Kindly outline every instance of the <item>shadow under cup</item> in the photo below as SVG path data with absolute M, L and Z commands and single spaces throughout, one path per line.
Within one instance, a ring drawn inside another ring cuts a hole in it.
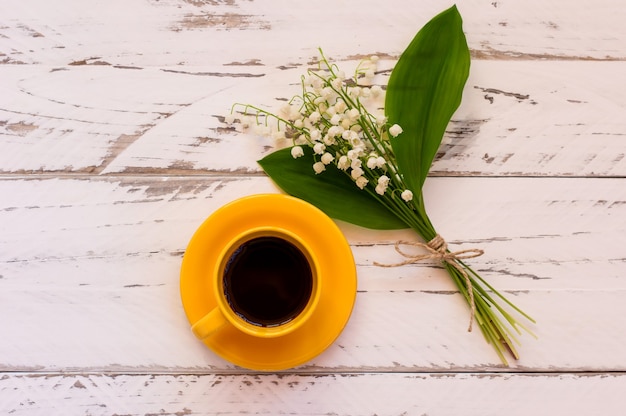
M 271 337 L 284 335 L 294 330 L 306 321 L 315 308 L 320 290 L 315 259 L 303 241 L 289 231 L 271 228 L 267 229 L 253 230 L 237 238 L 225 251 L 216 274 L 218 301 L 227 320 L 241 330 L 254 336 Z

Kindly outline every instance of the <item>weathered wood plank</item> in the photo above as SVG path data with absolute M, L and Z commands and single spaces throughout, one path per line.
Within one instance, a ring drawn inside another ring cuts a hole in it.
M 245 102 L 276 109 L 298 91 L 297 81 L 306 68 L 281 69 L 262 67 L 211 67 L 177 70 L 151 68 L 135 70 L 106 67 L 66 67 L 59 71 L 40 66 L 26 67 L 0 67 L 4 80 L 0 102 L 0 173 L 58 172 L 89 173 L 144 173 L 177 174 L 260 172 L 256 162 L 274 144 L 252 132 L 240 134 L 222 122 L 234 102 Z M 532 176 L 626 176 L 626 161 L 623 143 L 626 125 L 622 116 L 626 100 L 626 86 L 614 84 L 626 68 L 625 62 L 516 62 L 475 61 L 466 89 L 463 103 L 453 118 L 431 171 L 431 175 Z M 389 60 L 381 62 L 381 70 L 390 69 L 396 61 Z M 386 85 L 387 71 L 376 81 Z M 351 68 L 358 61 L 347 61 L 344 67 Z
M 306 62 L 320 45 L 337 57 L 376 53 L 398 56 L 421 26 L 433 16 L 452 4 L 441 0 L 417 3 L 407 0 L 395 0 L 382 3 L 374 0 L 344 1 L 321 0 L 314 2 L 273 2 L 271 6 L 259 1 L 234 0 L 226 2 L 211 1 L 172 0 L 84 2 L 67 7 L 58 7 L 42 0 L 25 2 L 3 1 L 0 11 L 3 20 L 0 29 L 0 63 L 19 64 L 144 66 L 149 65 L 204 65 L 208 62 L 230 63 L 245 62 L 275 66 Z M 471 0 L 458 2 L 464 21 L 470 47 L 476 56 L 491 59 L 626 59 L 623 47 L 626 31 L 622 23 L 626 17 L 621 0 L 600 0 L 589 3 L 572 3 L 566 0 L 552 1 L 548 7 L 542 0 L 520 2 Z M 261 48 L 272 52 L 265 54 Z
M 197 177 L 162 178 L 140 177 L 103 178 L 5 179 L 0 182 L 1 205 L 0 210 L 0 324 L 4 341 L 0 345 L 0 368 L 5 371 L 24 370 L 60 371 L 70 369 L 193 371 L 204 369 L 232 371 L 233 367 L 221 361 L 192 337 L 183 313 L 178 291 L 178 273 L 182 254 L 193 231 L 216 208 L 238 196 L 275 190 L 267 178 Z M 621 179 L 477 178 L 429 178 L 425 193 L 434 220 L 443 235 L 460 248 L 479 246 L 488 252 L 471 263 L 499 289 L 504 291 L 540 322 L 536 329 L 539 341 L 523 335 L 522 360 L 514 366 L 529 371 L 575 370 L 624 370 L 624 321 L 618 318 L 626 313 L 625 244 L 626 189 Z M 397 371 L 498 369 L 499 361 L 477 332 L 466 334 L 468 311 L 442 270 L 427 264 L 391 269 L 372 267 L 372 261 L 391 262 L 397 260 L 391 246 L 394 240 L 412 236 L 407 232 L 373 232 L 342 224 L 357 260 L 360 287 L 354 314 L 340 340 L 304 370 L 318 371 L 336 368 L 352 371 Z
M 306 375 L 287 374 L 269 375 L 180 375 L 174 374 L 152 375 L 40 375 L 6 374 L 0 378 L 0 410 L 5 414 L 18 415 L 49 414 L 99 415 L 214 415 L 237 414 L 267 415 L 288 414 L 329 415 L 471 415 L 482 416 L 550 414 L 586 415 L 600 413 L 608 416 L 621 415 L 626 404 L 623 393 L 626 377 L 622 374 L 483 374 L 340 374 Z
M 64 68 L 11 66 L 2 68 L 3 80 L 0 110 L 0 171 L 4 173 L 59 172 L 99 173 L 138 139 L 158 125 L 162 135 L 166 133 L 171 147 L 180 141 L 179 135 L 196 142 L 201 142 L 208 130 L 203 116 L 185 115 L 185 108 L 234 82 L 234 78 L 227 82 L 215 82 L 216 77 L 186 76 L 158 69 L 136 70 L 99 67 L 91 68 Z M 172 123 L 167 120 L 176 113 L 179 126 L 166 127 Z M 168 146 L 158 146 L 166 153 Z M 182 144 L 189 149 L 195 148 Z
M 470 262 L 487 273 L 502 274 L 501 280 L 509 289 L 522 290 L 531 288 L 556 289 L 566 284 L 579 288 L 588 283 L 586 276 L 595 262 L 607 263 L 601 284 L 620 289 L 620 261 L 624 261 L 625 191 L 622 179 L 478 178 L 429 178 L 426 183 L 425 197 L 432 221 L 453 246 L 461 249 L 476 245 L 486 249 L 485 255 Z M 56 260 L 117 257 L 163 253 L 175 257 L 182 254 L 192 233 L 211 212 L 235 198 L 255 193 L 277 191 L 268 178 L 196 177 L 102 177 L 94 179 L 5 179 L 0 182 L 0 222 L 3 232 L 0 238 L 1 257 L 7 267 Z M 341 227 L 353 246 L 358 264 L 367 268 L 375 261 L 391 261 L 397 258 L 391 247 L 395 240 L 415 238 L 411 231 L 372 231 L 342 223 Z M 569 269 L 566 281 L 559 280 L 560 275 L 552 276 L 551 269 Z M 388 273 L 386 269 L 367 271 L 375 279 Z

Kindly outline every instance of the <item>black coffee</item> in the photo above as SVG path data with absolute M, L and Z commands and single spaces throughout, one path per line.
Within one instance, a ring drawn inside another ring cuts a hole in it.
M 236 249 L 227 262 L 224 273 L 224 291 L 231 308 L 242 318 L 252 324 L 265 327 L 277 326 L 290 321 L 303 311 L 311 296 L 313 281 L 312 271 L 305 255 L 292 243 L 281 238 L 267 236 L 249 240 Z

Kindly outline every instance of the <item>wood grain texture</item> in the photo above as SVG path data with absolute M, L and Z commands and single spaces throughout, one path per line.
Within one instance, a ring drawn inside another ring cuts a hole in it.
M 546 403 L 558 403 L 558 410 L 570 414 L 593 414 L 600 407 L 605 415 L 620 415 L 625 404 L 622 392 L 625 381 L 623 374 L 603 375 L 599 374 L 567 375 L 533 374 L 518 376 L 507 374 L 441 374 L 318 374 L 305 376 L 289 374 L 265 375 L 181 375 L 169 374 L 147 375 L 33 375 L 11 374 L 0 377 L 0 393 L 9 399 L 0 403 L 0 410 L 12 415 L 53 414 L 100 415 L 222 415 L 235 413 L 257 415 L 297 414 L 316 415 L 467 415 L 485 416 L 538 414 L 547 416 Z
M 330 54 L 341 58 L 378 53 L 398 57 L 420 27 L 433 16 L 451 5 L 447 0 L 429 0 L 416 4 L 407 0 L 343 2 L 339 4 L 331 0 L 320 0 L 316 2 L 275 0 L 270 3 L 245 0 L 220 1 L 152 0 L 113 0 L 106 3 L 67 1 L 67 7 L 59 7 L 43 0 L 34 0 L 27 3 L 12 0 L 3 2 L 0 11 L 3 17 L 1 58 L 3 63 L 16 64 L 125 66 L 130 67 L 159 66 L 193 66 L 211 63 L 229 64 L 234 62 L 278 66 L 301 64 L 315 55 L 317 47 L 327 48 Z M 463 17 L 470 48 L 477 58 L 514 60 L 519 59 L 622 60 L 626 57 L 623 47 L 626 31 L 622 23 L 626 14 L 620 0 L 552 1 L 549 6 L 540 0 L 517 2 L 508 0 L 492 1 L 468 0 L 456 2 Z
M 244 67 L 207 67 L 186 71 L 148 68 L 139 70 L 104 67 L 51 69 L 10 67 L 2 72 L 10 81 L 0 102 L 0 165 L 3 173 L 43 173 L 47 172 L 109 174 L 157 173 L 162 174 L 235 173 L 260 173 L 256 160 L 271 149 L 274 142 L 251 133 L 241 134 L 222 122 L 235 102 L 252 103 L 277 110 L 283 102 L 298 93 L 297 81 L 307 68 L 302 67 L 286 70 L 256 67 L 251 73 Z M 626 127 L 621 116 L 626 105 L 626 88 L 623 83 L 616 88 L 614 81 L 621 76 L 624 64 L 615 62 L 513 62 L 475 61 L 465 90 L 463 103 L 453 118 L 431 171 L 431 175 L 476 176 L 565 176 L 626 177 L 623 140 Z M 358 60 L 338 63 L 346 68 L 353 68 Z M 391 69 L 394 61 L 385 61 L 380 67 Z M 380 75 L 376 82 L 386 85 L 386 75 Z M 260 81 L 265 89 L 255 89 Z
M 0 173 L 50 172 L 108 174 L 158 173 L 163 174 L 236 173 L 261 173 L 256 161 L 270 150 L 274 142 L 251 133 L 241 134 L 222 122 L 232 106 L 237 102 L 249 103 L 276 110 L 287 100 L 299 92 L 296 84 L 307 68 L 300 66 L 290 69 L 236 66 L 205 67 L 182 71 L 165 68 L 125 69 L 99 66 L 86 68 L 65 67 L 62 71 L 36 66 L 32 68 L 10 67 L 2 71 L 9 81 L 0 103 Z M 465 90 L 463 103 L 453 118 L 431 171 L 431 175 L 476 176 L 569 176 L 626 177 L 626 162 L 623 143 L 626 126 L 622 116 L 626 101 L 626 86 L 614 84 L 623 72 L 624 62 L 559 62 L 475 61 Z M 384 86 L 394 61 L 381 62 L 381 74 L 376 81 Z M 344 68 L 353 68 L 359 61 L 338 62 Z
M 393 242 L 416 237 L 409 231 L 373 231 L 339 223 L 354 252 L 359 280 L 356 306 L 348 325 L 331 348 L 303 366 L 278 374 L 254 374 L 221 360 L 192 336 L 179 299 L 178 274 L 188 240 L 204 218 L 232 199 L 254 193 L 278 191 L 255 162 L 271 150 L 272 142 L 252 132 L 241 132 L 223 123 L 235 101 L 275 109 L 299 91 L 299 76 L 315 64 L 318 47 L 348 72 L 362 59 L 375 53 L 381 57 L 376 83 L 384 86 L 396 61 L 419 27 L 451 4 L 441 0 L 418 1 L 188 0 L 0 1 L 0 413 L 15 415 L 83 414 L 88 415 L 283 414 L 334 415 L 432 415 L 623 414 L 626 365 L 626 196 L 625 125 L 626 11 L 621 0 L 458 1 L 473 62 L 462 103 L 449 126 L 425 186 L 427 208 L 436 227 L 454 249 L 483 248 L 486 254 L 470 261 L 481 275 L 539 321 L 531 327 L 539 337 L 521 336 L 521 359 L 505 369 L 477 331 L 466 333 L 468 309 L 442 269 L 428 262 L 388 270 L 372 263 L 398 261 Z

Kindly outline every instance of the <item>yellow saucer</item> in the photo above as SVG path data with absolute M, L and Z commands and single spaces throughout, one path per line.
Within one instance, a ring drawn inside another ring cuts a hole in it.
M 254 370 L 277 371 L 301 365 L 323 352 L 339 335 L 350 317 L 356 296 L 356 268 L 350 246 L 336 224 L 318 208 L 302 200 L 282 194 L 258 194 L 238 199 L 218 209 L 196 230 L 185 252 L 181 268 L 180 285 L 182 301 L 189 323 L 193 324 L 210 311 L 217 305 L 210 277 L 218 256 L 226 244 L 239 233 L 251 228 L 266 226 L 281 227 L 294 233 L 307 242 L 318 258 L 322 290 L 317 308 L 313 314 L 302 327 L 287 335 L 276 338 L 258 338 L 244 333 L 231 326 L 224 327 L 219 332 L 204 340 L 205 344 L 219 356 L 239 366 Z

